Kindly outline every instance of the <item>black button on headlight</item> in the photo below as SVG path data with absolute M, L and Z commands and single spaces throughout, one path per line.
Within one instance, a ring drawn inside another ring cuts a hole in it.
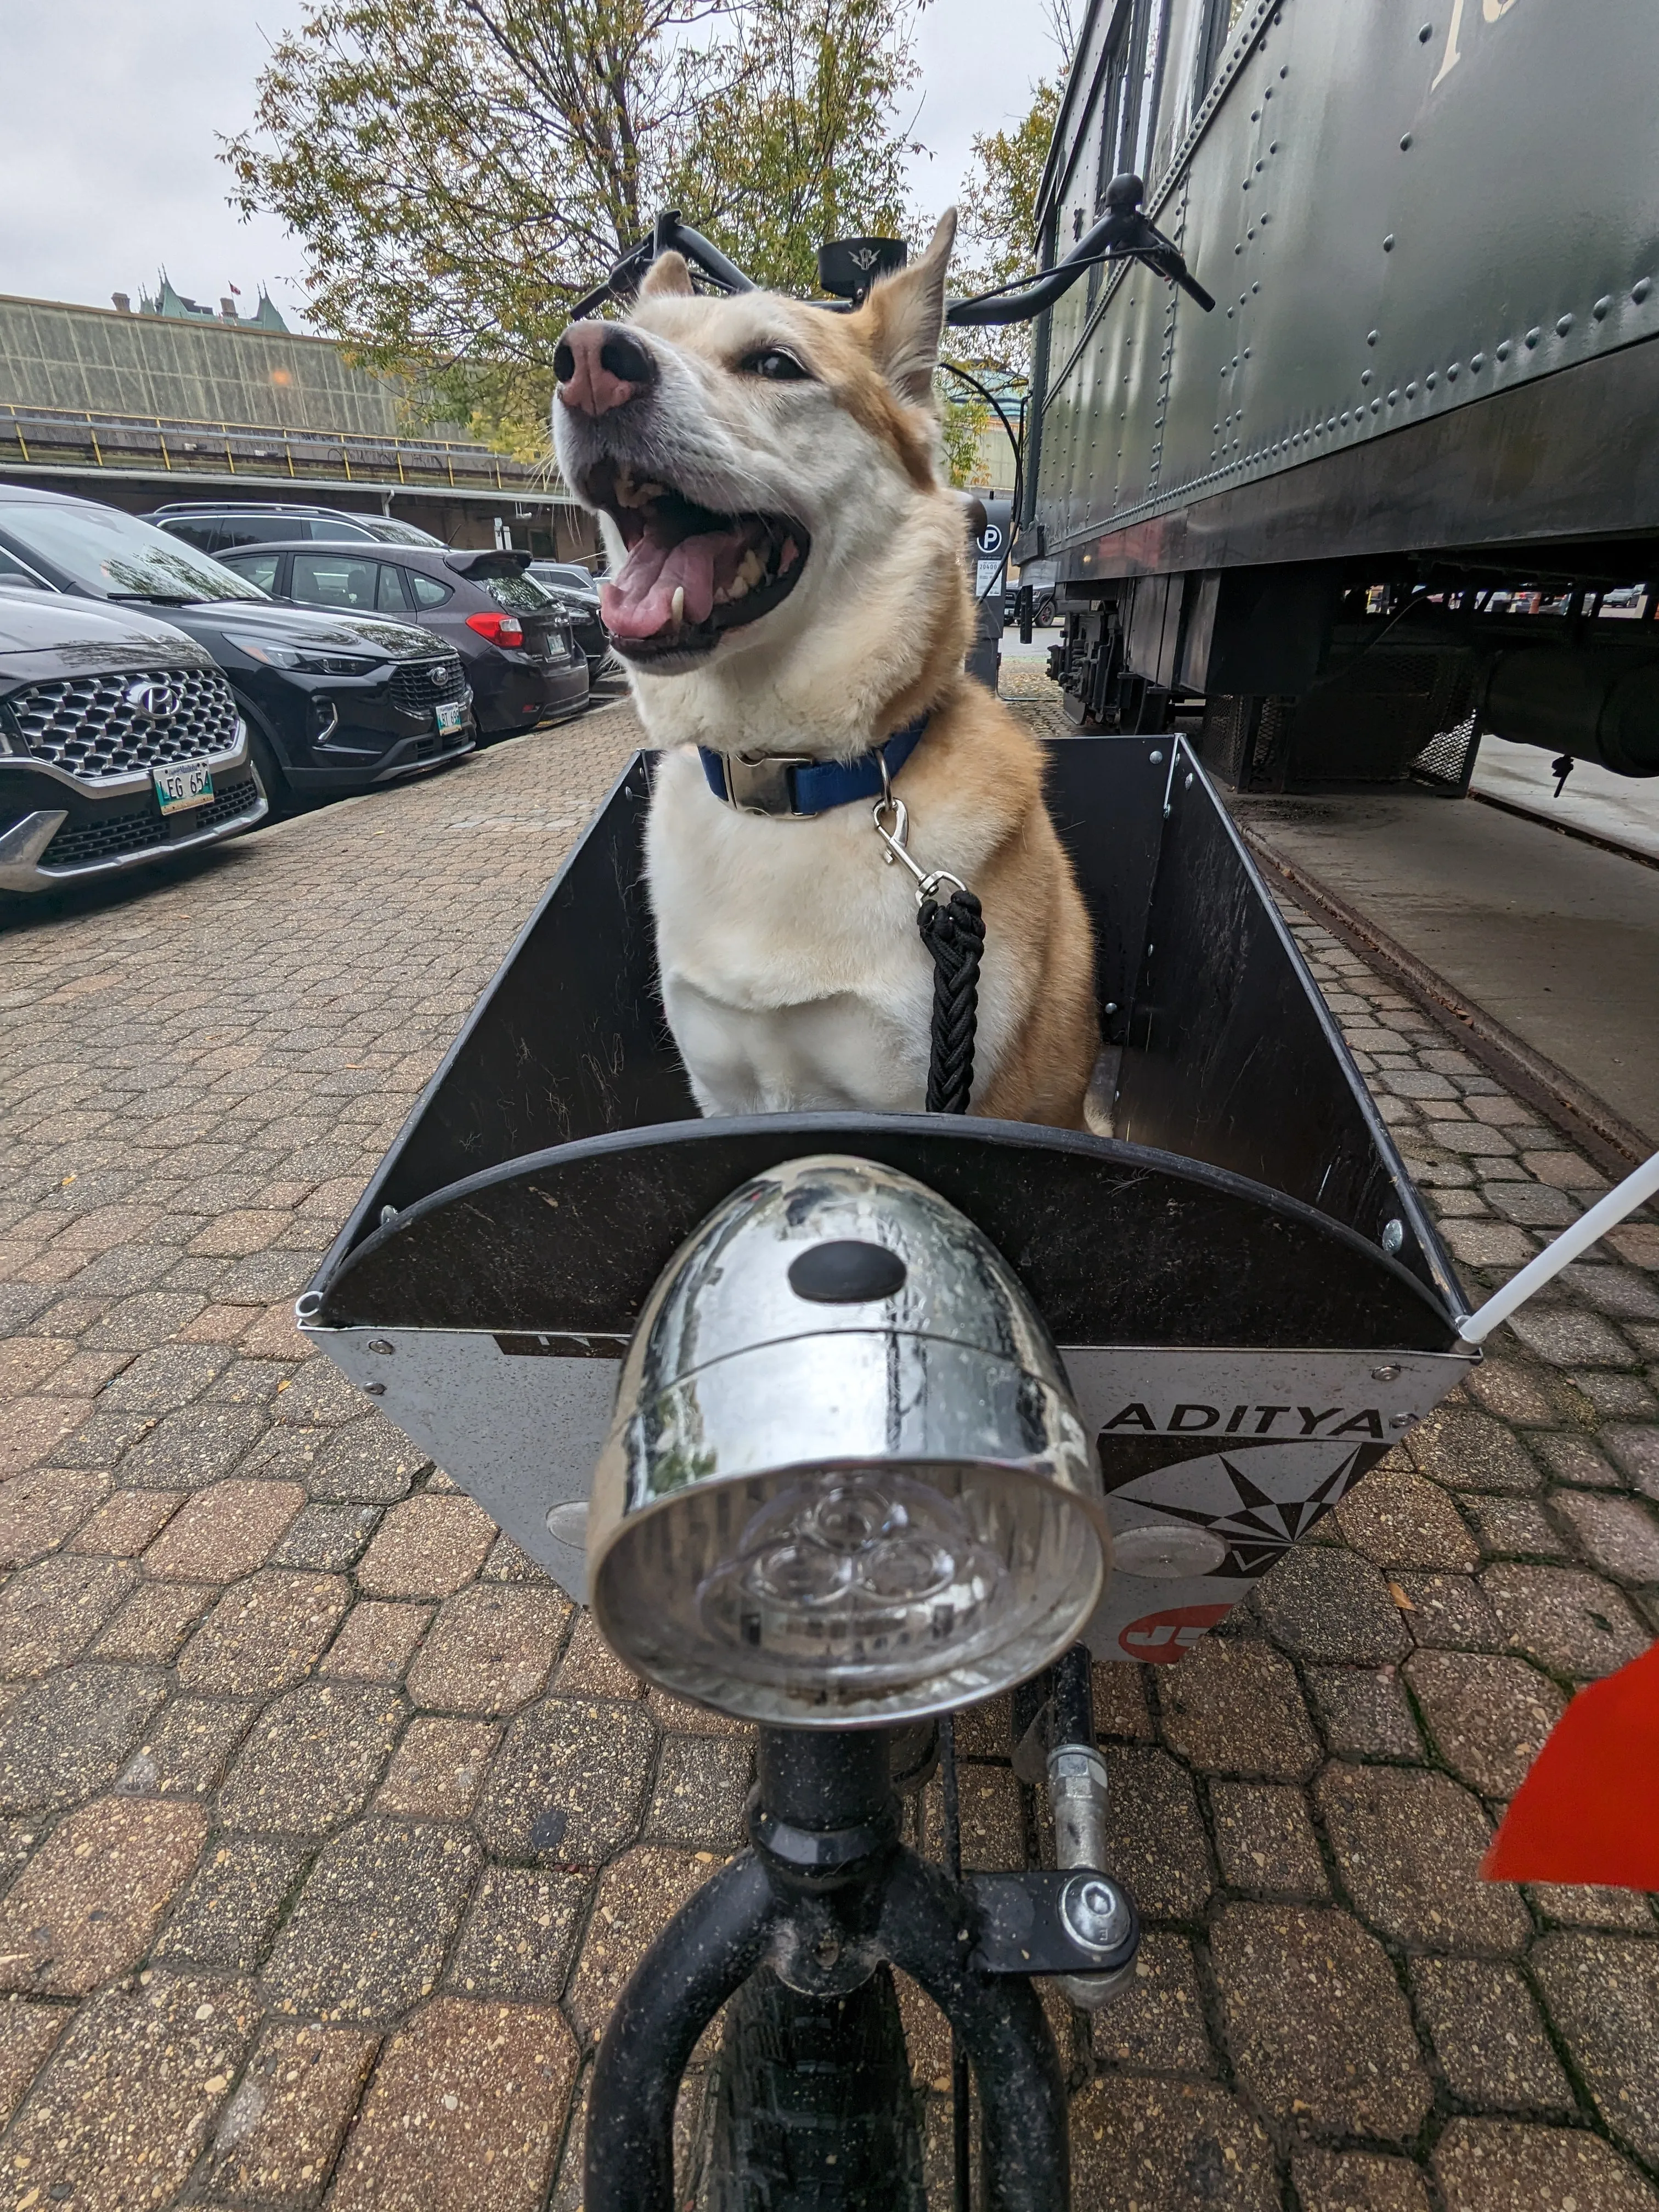
M 908 1274 L 904 1260 L 884 1246 L 843 1238 L 817 1244 L 790 1264 L 787 1278 L 791 1287 L 801 1299 L 823 1304 L 867 1303 L 889 1297 L 903 1286 Z

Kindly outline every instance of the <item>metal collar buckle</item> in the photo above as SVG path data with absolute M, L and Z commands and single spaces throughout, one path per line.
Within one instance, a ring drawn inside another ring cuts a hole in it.
M 790 774 L 792 769 L 813 765 L 812 756 L 763 755 L 752 757 L 728 754 L 721 756 L 726 800 L 738 811 L 764 817 L 809 818 L 795 804 Z

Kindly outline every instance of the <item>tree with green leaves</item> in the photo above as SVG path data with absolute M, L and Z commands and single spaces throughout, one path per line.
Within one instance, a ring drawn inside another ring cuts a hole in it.
M 1064 78 L 1038 82 L 1029 112 L 1012 130 L 976 135 L 973 141 L 973 166 L 963 186 L 959 204 L 965 252 L 955 277 L 956 289 L 963 293 L 988 290 L 1012 283 L 1036 272 L 1036 197 L 1057 118 Z M 1029 356 L 1029 330 L 1024 325 L 966 330 L 953 336 L 966 365 L 1024 374 Z
M 277 213 L 306 248 L 311 316 L 373 367 L 412 371 L 507 450 L 544 453 L 550 356 L 572 304 L 647 232 L 658 210 L 673 206 L 761 281 L 796 288 L 811 283 L 814 249 L 824 236 L 903 229 L 903 143 L 896 105 L 915 77 L 913 27 L 921 0 L 312 0 L 301 26 L 277 42 L 259 82 L 256 126 L 226 145 L 237 206 Z

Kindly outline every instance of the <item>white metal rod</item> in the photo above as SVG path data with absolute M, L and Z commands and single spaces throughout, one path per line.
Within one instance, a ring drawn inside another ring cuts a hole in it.
M 1569 1227 L 1462 1324 L 1461 1336 L 1464 1343 L 1477 1345 L 1589 1246 L 1659 1190 L 1659 1152 L 1656 1154 Z

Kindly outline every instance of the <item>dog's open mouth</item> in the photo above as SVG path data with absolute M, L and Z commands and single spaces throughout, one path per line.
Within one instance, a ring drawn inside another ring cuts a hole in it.
M 724 633 L 757 620 L 781 603 L 795 587 L 810 550 L 810 537 L 792 518 L 757 513 L 729 514 L 707 509 L 659 480 L 636 477 L 629 465 L 605 460 L 590 471 L 582 487 L 585 498 L 612 516 L 629 550 L 622 568 L 601 592 L 602 618 L 619 652 L 637 663 L 710 651 Z

